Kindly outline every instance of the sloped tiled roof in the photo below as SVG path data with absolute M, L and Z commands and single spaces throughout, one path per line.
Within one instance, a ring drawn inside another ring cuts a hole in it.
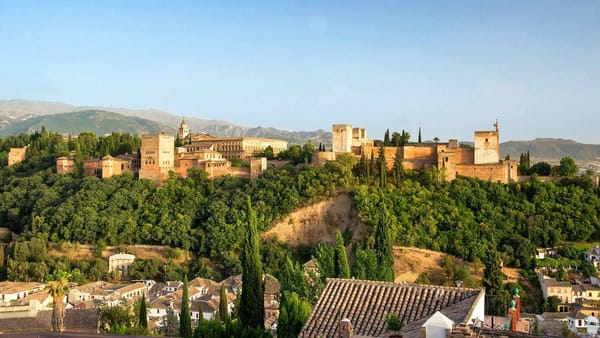
M 139 283 L 126 284 L 128 285 L 121 286 L 118 288 L 118 292 L 122 294 L 126 294 L 125 293 L 137 290 L 142 289 L 145 291 L 148 289 L 144 283 L 137 282 Z
M 356 336 L 376 337 L 388 334 L 385 318 L 388 313 L 395 313 L 404 322 L 405 326 L 401 332 L 407 337 L 420 335 L 420 326 L 438 310 L 457 324 L 468 320 L 474 306 L 484 294 L 484 290 L 423 285 L 406 285 L 387 282 L 343 279 L 327 279 L 327 284 L 312 313 L 300 333 L 300 337 L 327 337 L 338 336 L 338 323 L 343 318 L 348 318 L 351 322 Z
M 12 294 L 20 292 L 24 292 L 26 291 L 31 292 L 31 290 L 40 289 L 44 288 L 45 284 L 34 282 L 15 282 L 5 281 L 0 283 L 0 294 Z
M 50 331 L 51 327 L 51 320 L 52 310 L 47 311 L 38 311 L 35 317 L 14 318 L 0 319 L 0 328 L 3 333 L 35 331 Z M 98 314 L 97 309 L 72 309 L 65 311 L 65 328 L 69 330 L 88 331 L 95 332 L 97 328 L 99 315 Z

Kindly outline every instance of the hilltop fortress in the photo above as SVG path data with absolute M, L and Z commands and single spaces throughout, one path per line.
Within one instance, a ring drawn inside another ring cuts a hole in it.
M 161 184 L 173 172 L 180 177 L 187 177 L 189 168 L 205 170 L 210 178 L 226 175 L 249 178 L 256 177 L 267 168 L 266 157 L 255 157 L 264 152 L 267 147 L 271 148 L 275 156 L 287 149 L 287 142 L 282 140 L 253 137 L 216 137 L 206 134 L 192 134 L 183 119 L 178 130 L 177 138 L 181 142 L 181 146 L 175 146 L 175 136 L 163 133 L 142 135 L 139 155 L 119 155 L 115 157 L 108 155 L 101 158 L 88 158 L 83 163 L 84 176 L 95 176 L 106 178 L 125 173 L 139 173 L 139 179 L 151 179 Z M 62 156 L 56 159 L 57 174 L 64 174 L 73 173 L 75 168 L 75 161 L 73 157 Z M 231 159 L 239 159 L 250 163 L 250 167 L 232 167 Z
M 387 170 L 392 169 L 394 160 L 398 151 L 402 155 L 404 169 L 428 169 L 435 166 L 442 171 L 445 179 L 450 181 L 459 176 L 475 177 L 496 182 L 508 183 L 512 180 L 518 180 L 517 171 L 518 163 L 510 160 L 500 160 L 500 139 L 499 125 L 496 120 L 494 131 L 474 131 L 474 147 L 460 147 L 457 140 L 450 140 L 446 143 L 420 143 L 401 146 L 384 146 Z M 354 128 L 350 125 L 344 124 L 333 124 L 332 129 L 332 152 L 322 154 L 318 154 L 318 161 L 335 159 L 338 154 L 352 154 L 359 158 L 364 156 L 368 159 L 379 156 L 381 147 L 375 145 L 373 139 L 367 139 L 365 128 Z
M 84 175 L 107 178 L 127 172 L 138 173 L 140 178 L 152 179 L 160 184 L 173 172 L 180 177 L 187 177 L 189 168 L 205 170 L 210 178 L 226 175 L 250 178 L 256 177 L 267 168 L 267 160 L 263 157 L 256 157 L 270 147 L 275 157 L 287 149 L 287 142 L 282 140 L 252 137 L 217 137 L 203 133 L 193 135 L 183 119 L 177 133 L 177 147 L 175 136 L 163 133 L 142 135 L 140 153 L 136 155 L 105 156 L 101 159 L 91 157 L 83 162 Z M 382 148 L 385 153 L 387 170 L 392 169 L 396 155 L 401 154 L 404 169 L 412 170 L 429 169 L 435 167 L 441 171 L 448 182 L 459 176 L 468 176 L 496 182 L 508 183 L 512 180 L 518 180 L 517 172 L 518 162 L 500 159 L 500 132 L 497 120 L 493 131 L 474 131 L 474 146 L 460 146 L 457 140 L 452 139 L 445 143 L 412 143 L 401 146 L 389 146 L 381 147 L 372 139 L 368 139 L 365 128 L 355 128 L 347 124 L 333 124 L 332 129 L 332 151 L 316 152 L 313 158 L 313 164 L 320 165 L 327 161 L 335 160 L 339 154 L 351 154 L 359 158 L 364 157 L 369 159 L 378 157 Z M 73 173 L 76 161 L 71 157 L 59 157 L 56 161 L 57 174 Z M 250 167 L 232 167 L 232 159 L 239 159 L 250 163 Z

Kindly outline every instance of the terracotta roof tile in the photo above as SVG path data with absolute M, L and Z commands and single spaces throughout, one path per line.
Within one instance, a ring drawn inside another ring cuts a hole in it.
M 49 331 L 51 327 L 51 320 L 52 310 L 48 311 L 38 311 L 35 317 L 14 318 L 0 319 L 0 328 L 3 333 L 34 331 Z M 99 318 L 97 309 L 73 309 L 65 311 L 65 328 L 68 330 L 87 330 L 95 332 L 97 327 Z
M 354 328 L 354 336 L 380 336 L 388 332 L 385 316 L 390 313 L 396 313 L 400 319 L 404 321 L 405 327 L 402 331 L 405 337 L 420 336 L 420 327 L 435 311 L 440 311 L 457 324 L 467 320 L 473 306 L 483 294 L 483 290 L 422 285 L 406 285 L 387 282 L 341 279 L 328 279 L 327 284 L 311 315 L 300 333 L 301 337 L 337 336 L 338 322 L 343 318 L 349 318 Z

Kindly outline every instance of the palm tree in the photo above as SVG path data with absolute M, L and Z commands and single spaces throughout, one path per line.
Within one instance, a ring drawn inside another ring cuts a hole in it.
M 439 137 L 435 136 L 437 137 L 434 137 L 433 139 L 436 144 L 440 141 Z
M 52 331 L 57 332 L 63 332 L 65 328 L 64 326 L 65 308 L 64 298 L 65 294 L 69 292 L 70 289 L 68 279 L 66 275 L 57 274 L 56 279 L 48 282 L 48 286 L 46 288 L 53 299 L 53 309 L 51 322 L 52 326 Z

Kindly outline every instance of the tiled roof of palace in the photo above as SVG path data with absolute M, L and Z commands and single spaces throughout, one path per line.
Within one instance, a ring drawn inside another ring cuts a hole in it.
M 404 337 L 420 336 L 420 326 L 438 310 L 457 324 L 468 320 L 474 305 L 483 294 L 484 290 L 423 285 L 406 285 L 387 282 L 343 279 L 327 279 L 327 284 L 313 311 L 302 330 L 299 337 L 328 337 L 337 336 L 338 324 L 341 319 L 347 318 L 352 322 L 355 336 L 381 336 L 389 334 L 385 318 L 387 314 L 395 312 L 405 325 L 401 332 Z

